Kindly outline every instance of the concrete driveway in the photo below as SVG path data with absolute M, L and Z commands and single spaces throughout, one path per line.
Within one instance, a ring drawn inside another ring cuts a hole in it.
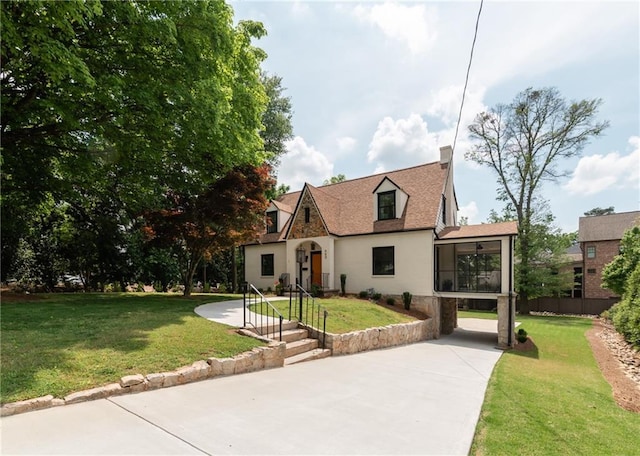
M 2 418 L 0 424 L 2 454 L 396 454 L 468 454 L 489 377 L 502 352 L 495 349 L 495 322 L 486 321 L 481 328 L 460 329 L 440 340 L 340 357 L 335 357 L 247 374 L 213 379 L 181 386 L 50 409 Z

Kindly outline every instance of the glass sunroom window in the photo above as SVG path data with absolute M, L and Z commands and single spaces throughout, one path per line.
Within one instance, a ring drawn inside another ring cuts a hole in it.
M 487 241 L 485 242 L 475 242 L 445 245 L 440 245 L 437 249 L 437 274 L 436 287 L 437 291 L 480 292 L 494 293 L 501 291 L 501 241 Z

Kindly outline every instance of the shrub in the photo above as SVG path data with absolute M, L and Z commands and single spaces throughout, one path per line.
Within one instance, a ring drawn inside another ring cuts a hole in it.
M 211 291 L 211 284 L 209 282 L 205 282 L 203 288 L 203 292 L 206 293 L 210 293 Z
M 516 338 L 518 342 L 522 343 L 526 342 L 528 334 L 526 330 L 522 328 L 521 328 L 519 329 L 518 329 Z
M 628 277 L 624 294 L 621 301 L 612 307 L 609 312 L 615 328 L 630 343 L 640 348 L 640 262 Z
M 341 291 L 342 295 L 345 295 L 346 293 L 346 281 L 347 275 L 345 274 L 341 274 L 340 277 Z
M 374 302 L 378 302 L 382 297 L 382 294 L 377 292 L 374 292 L 371 297 Z
M 407 310 L 409 310 L 412 299 L 412 295 L 410 292 L 406 291 L 402 293 L 402 299 L 404 304 L 404 308 Z
M 369 295 L 368 291 L 360 291 L 358 296 L 362 299 L 366 299 L 370 296 Z
M 162 284 L 160 281 L 155 281 L 153 284 L 154 291 L 160 293 L 164 291 Z
M 386 299 L 386 303 L 391 306 L 394 306 L 395 304 L 395 299 L 392 297 L 387 297 Z
M 311 295 L 315 297 L 322 297 L 324 296 L 324 292 L 321 286 L 314 284 L 312 284 L 311 289 Z

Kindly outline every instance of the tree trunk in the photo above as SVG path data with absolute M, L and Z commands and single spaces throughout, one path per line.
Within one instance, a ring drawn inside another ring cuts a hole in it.
M 238 284 L 237 267 L 237 263 L 236 248 L 234 245 L 232 248 L 232 289 L 235 293 L 238 289 Z

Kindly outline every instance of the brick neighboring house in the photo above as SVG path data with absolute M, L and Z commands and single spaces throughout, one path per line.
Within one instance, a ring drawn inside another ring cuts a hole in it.
M 583 285 L 583 298 L 588 299 L 605 299 L 618 298 L 618 296 L 610 290 L 602 288 L 602 272 L 605 265 L 611 262 L 619 252 L 620 242 L 625 231 L 636 225 L 640 225 L 640 211 L 597 216 L 580 217 L 578 239 L 582 251 Z
M 313 286 L 335 291 L 340 289 L 340 275 L 346 274 L 346 293 L 356 293 L 370 289 L 398 299 L 406 290 L 413 295 L 412 306 L 432 317 L 434 337 L 438 337 L 443 327 L 452 330 L 455 322 L 450 321 L 451 309 L 459 298 L 496 300 L 499 309 L 514 310 L 513 245 L 518 230 L 515 222 L 457 227 L 457 204 L 453 181 L 452 149 L 448 146 L 441 148 L 440 161 L 318 187 L 306 183 L 302 190 L 286 194 L 271 202 L 266 212 L 266 229 L 255 242 L 244 245 L 245 280 L 257 288 L 272 289 L 279 280 L 292 284 L 299 283 L 308 290 Z M 505 314 L 498 319 L 505 331 L 513 320 Z

